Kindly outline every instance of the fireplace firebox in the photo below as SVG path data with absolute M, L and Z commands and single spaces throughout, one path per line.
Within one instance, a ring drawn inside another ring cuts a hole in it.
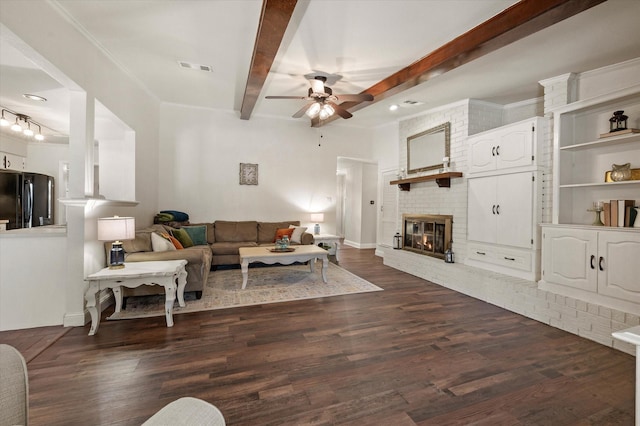
M 452 228 L 453 216 L 449 215 L 427 215 L 403 214 L 403 250 L 407 250 L 412 252 L 444 259 L 446 251 L 451 247 L 452 235 Z

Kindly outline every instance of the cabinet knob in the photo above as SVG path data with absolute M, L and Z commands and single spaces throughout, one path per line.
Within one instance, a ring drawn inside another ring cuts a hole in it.
M 590 260 L 590 265 L 591 269 L 595 269 L 594 263 L 595 257 L 595 255 L 591 255 Z
M 496 154 L 495 149 L 497 148 L 493 147 L 492 148 L 492 156 L 495 156 Z
M 499 152 L 499 148 L 501 147 L 497 146 L 496 149 L 496 155 L 500 156 L 498 155 L 500 155 Z
M 599 265 L 598 263 L 599 269 L 600 271 L 604 271 L 603 264 L 604 259 L 603 258 L 601 255 L 599 258 Z
M 496 205 L 493 205 L 492 210 L 492 212 L 495 216 L 496 212 Z
M 498 214 L 500 214 L 499 208 L 501 207 L 498 205 L 496 205 L 496 214 L 500 215 Z

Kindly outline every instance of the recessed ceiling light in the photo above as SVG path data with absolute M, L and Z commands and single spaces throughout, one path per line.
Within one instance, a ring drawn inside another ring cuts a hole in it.
M 36 101 L 44 102 L 48 100 L 47 99 L 43 97 L 37 95 L 29 94 L 23 94 L 22 96 L 25 98 Z
M 389 110 L 392 111 L 394 111 L 398 109 L 398 105 L 396 104 L 392 104 L 394 105 L 389 106 Z

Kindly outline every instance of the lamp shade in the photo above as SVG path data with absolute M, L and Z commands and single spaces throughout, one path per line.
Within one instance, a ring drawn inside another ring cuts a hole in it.
M 98 240 L 103 241 L 130 240 L 135 238 L 135 218 L 131 217 L 123 217 L 113 216 L 115 217 L 99 218 L 98 221 Z
M 311 216 L 311 221 L 317 223 L 322 223 L 324 220 L 324 214 L 322 213 L 312 213 Z

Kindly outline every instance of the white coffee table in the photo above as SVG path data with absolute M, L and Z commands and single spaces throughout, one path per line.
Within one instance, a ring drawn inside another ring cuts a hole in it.
M 165 287 L 165 312 L 167 327 L 173 327 L 172 309 L 177 294 L 179 305 L 184 308 L 184 289 L 186 285 L 187 273 L 185 269 L 187 260 L 173 260 L 169 261 L 125 262 L 125 269 L 112 269 L 106 268 L 88 276 L 85 280 L 89 282 L 89 287 L 85 293 L 86 306 L 91 316 L 92 323 L 89 335 L 97 334 L 100 318 L 100 314 L 96 306 L 96 294 L 103 289 L 112 288 L 116 304 L 115 312 L 120 312 L 122 305 L 122 298 L 121 287 L 135 288 L 141 285 L 160 285 Z
M 289 252 L 274 252 L 270 251 L 275 246 L 248 247 L 239 248 L 239 254 L 243 278 L 242 289 L 246 288 L 248 277 L 248 267 L 250 263 L 259 262 L 267 264 L 277 264 L 288 265 L 297 262 L 304 262 L 309 261 L 311 273 L 315 272 L 315 263 L 316 259 L 322 259 L 322 274 L 323 282 L 327 284 L 326 272 L 328 265 L 328 255 L 327 251 L 314 245 L 297 245 L 291 247 L 296 250 Z
M 339 262 L 340 260 L 340 243 L 341 237 L 335 235 L 329 234 L 314 234 L 314 244 L 318 245 L 321 244 L 325 244 L 329 246 L 329 250 L 328 251 L 329 255 L 335 256 L 335 260 Z

